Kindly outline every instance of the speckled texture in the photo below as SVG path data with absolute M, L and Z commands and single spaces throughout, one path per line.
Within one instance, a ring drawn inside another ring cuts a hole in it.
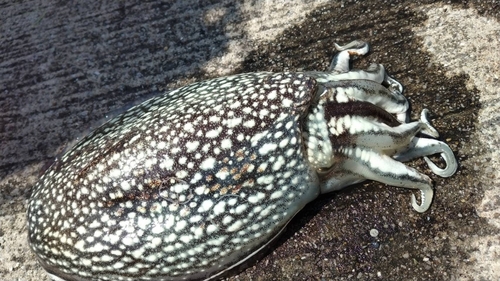
M 368 184 L 316 200 L 300 213 L 268 255 L 231 280 L 344 280 L 350 277 L 368 281 L 379 275 L 385 280 L 474 280 L 474 273 L 461 271 L 464 267 L 475 268 L 478 264 L 471 254 L 475 249 L 466 243 L 469 237 L 482 238 L 499 231 L 476 214 L 476 205 L 483 196 L 486 182 L 477 180 L 487 171 L 490 156 L 483 156 L 486 147 L 476 141 L 476 121 L 479 110 L 478 89 L 468 87 L 468 73 L 445 75 L 447 70 L 424 49 L 425 41 L 414 33 L 413 28 L 425 25 L 426 14 L 419 8 L 426 3 L 364 1 L 360 3 L 349 1 L 319 7 L 305 1 L 297 1 L 289 13 L 276 13 L 279 17 L 300 14 L 299 21 L 286 22 L 285 31 L 259 37 L 259 16 L 266 15 L 266 21 L 273 21 L 273 9 L 259 9 L 262 2 L 255 2 L 255 13 L 230 3 L 200 5 L 194 7 L 187 1 L 169 7 L 155 4 L 139 4 L 123 7 L 104 2 L 97 7 L 79 2 L 66 6 L 56 2 L 7 4 L 2 5 L 1 59 L 0 141 L 1 145 L 0 174 L 0 280 L 41 280 L 43 272 L 28 249 L 25 236 L 25 202 L 29 189 L 39 175 L 39 171 L 73 139 L 84 134 L 87 129 L 108 113 L 154 92 L 208 77 L 220 76 L 215 66 L 205 72 L 203 67 L 229 52 L 234 44 L 247 47 L 233 55 L 244 58 L 241 64 L 231 66 L 231 59 L 221 60 L 221 68 L 232 73 L 248 71 L 326 69 L 333 53 L 332 42 L 346 42 L 358 37 L 368 40 L 380 51 L 357 63 L 364 66 L 370 61 L 383 62 L 393 75 L 404 84 L 415 113 L 427 106 L 433 114 L 433 123 L 456 152 L 462 167 L 453 179 L 442 180 L 436 177 L 436 198 L 429 213 L 420 216 L 407 207 L 408 192 L 397 189 L 381 189 L 378 184 Z M 499 21 L 498 4 L 493 1 L 470 1 L 466 4 L 457 1 L 451 8 L 477 11 L 480 16 Z M 225 17 L 209 17 L 211 25 L 205 25 L 198 15 L 205 11 L 225 11 Z M 252 39 L 244 33 L 247 25 L 255 28 Z M 425 171 L 424 161 L 415 161 L 416 167 Z M 148 5 L 157 6 L 146 13 L 139 13 Z M 370 236 L 369 231 L 374 228 L 380 232 L 377 237 Z M 487 39 L 483 39 L 483 46 L 491 46 Z M 489 64 L 481 59 L 478 64 Z M 489 142 L 499 141 L 493 137 Z
M 155 97 L 131 109 L 111 120 L 91 133 L 53 164 L 33 190 L 28 209 L 29 243 L 48 272 L 67 280 L 187 280 L 197 280 L 214 276 L 224 269 L 244 259 L 275 236 L 304 205 L 316 198 L 319 192 L 318 176 L 308 163 L 303 146 L 301 123 L 310 103 L 315 97 L 316 81 L 304 74 L 284 73 L 275 74 L 263 72 L 234 75 L 193 84 Z

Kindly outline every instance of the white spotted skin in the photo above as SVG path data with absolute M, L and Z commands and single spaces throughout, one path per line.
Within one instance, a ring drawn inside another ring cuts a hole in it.
M 432 171 L 441 176 L 452 176 L 457 166 L 453 153 L 446 144 L 433 139 L 416 137 L 417 132 L 437 138 L 437 132 L 430 126 L 424 111 L 420 121 L 405 123 L 409 103 L 402 94 L 402 86 L 387 75 L 382 65 L 372 65 L 368 70 L 350 70 L 348 60 L 352 54 L 364 55 L 368 48 L 365 42 L 355 41 L 343 47 L 335 45 L 340 52 L 327 72 L 281 73 L 247 73 L 192 84 L 146 101 L 111 120 L 83 139 L 53 164 L 34 187 L 28 206 L 28 235 L 30 246 L 53 280 L 77 281 L 140 280 L 214 280 L 241 264 L 263 248 L 279 234 L 294 215 L 320 194 L 340 189 L 346 186 L 369 179 L 396 186 L 419 189 L 421 193 L 421 205 L 412 196 L 412 205 L 419 213 L 429 209 L 433 194 L 430 178 L 400 162 L 424 156 Z M 425 156 L 437 153 L 445 159 L 447 167 L 441 170 Z
M 243 259 L 276 235 L 299 210 L 319 194 L 318 176 L 308 163 L 303 144 L 301 122 L 315 93 L 316 81 L 302 74 L 286 74 L 258 73 L 239 75 L 193 84 L 148 101 L 128 111 L 100 127 L 53 164 L 35 187 L 29 205 L 29 238 L 31 246 L 48 272 L 65 280 L 163 280 L 203 279 Z M 285 93 L 267 97 L 270 91 Z

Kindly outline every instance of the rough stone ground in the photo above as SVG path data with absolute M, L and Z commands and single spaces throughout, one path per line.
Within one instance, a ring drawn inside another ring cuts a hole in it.
M 196 81 L 228 74 L 252 71 L 325 70 L 333 54 L 333 42 L 344 43 L 359 37 L 372 43 L 372 55 L 355 62 L 358 67 L 365 67 L 371 62 L 383 63 L 391 74 L 404 84 L 413 108 L 413 119 L 425 106 L 431 110 L 434 124 L 455 152 L 460 164 L 458 173 L 448 180 L 435 177 L 436 195 L 430 211 L 424 214 L 415 213 L 409 205 L 410 191 L 373 183 L 365 183 L 334 194 L 323 196 L 310 204 L 293 220 L 284 234 L 265 256 L 228 280 L 500 280 L 500 177 L 499 173 L 500 89 L 500 1 L 312 1 L 308 0 L 278 1 L 96 1 L 0 1 L 0 280 L 48 281 L 26 243 L 25 210 L 31 187 L 45 167 L 73 141 L 100 123 L 108 114 L 158 93 Z M 412 164 L 420 170 L 430 174 L 423 161 L 416 161 Z M 368 233 L 375 228 L 380 233 L 374 238 Z

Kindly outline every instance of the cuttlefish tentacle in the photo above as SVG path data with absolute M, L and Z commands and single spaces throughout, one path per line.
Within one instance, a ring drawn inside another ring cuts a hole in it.
M 420 190 L 421 194 L 421 203 L 418 205 L 415 195 L 412 194 L 411 202 L 414 209 L 418 212 L 425 212 L 429 207 L 432 201 L 433 195 L 432 183 L 429 177 L 402 163 L 395 160 L 388 155 L 382 154 L 368 148 L 360 147 L 354 148 L 344 148 L 340 152 L 346 156 L 345 161 L 341 164 L 343 169 L 351 173 L 360 175 L 364 178 L 384 183 L 388 185 Z
M 438 138 L 439 136 L 439 134 L 437 130 L 431 125 L 429 120 L 428 119 L 428 109 L 423 109 L 421 113 L 421 116 L 420 121 L 426 125 L 426 128 L 420 132 L 422 133 L 429 136 L 434 138 Z
M 414 137 L 405 150 L 400 152 L 394 156 L 394 159 L 404 162 L 418 158 L 423 157 L 432 172 L 441 177 L 450 177 L 455 173 L 458 167 L 458 164 L 454 155 L 450 147 L 445 143 L 435 139 Z M 429 121 L 427 118 L 428 110 L 424 109 L 421 114 L 421 122 L 425 124 L 426 129 L 422 130 L 421 133 L 433 137 L 437 138 L 439 135 L 436 129 L 431 126 Z M 427 157 L 434 154 L 440 154 L 446 164 L 446 168 L 440 168 Z
M 341 46 L 335 43 L 334 42 L 334 46 L 339 53 L 334 57 L 328 70 L 339 73 L 343 73 L 348 72 L 351 70 L 349 66 L 349 61 L 354 55 L 361 56 L 367 54 L 369 50 L 369 43 L 359 40 L 354 41 L 349 43 L 345 45 Z
M 444 177 L 449 177 L 453 175 L 456 171 L 458 167 L 458 164 L 450 147 L 444 143 L 440 141 L 433 139 L 414 137 L 409 145 L 409 149 L 403 152 L 396 155 L 394 159 L 404 162 L 421 157 L 423 157 L 432 172 L 439 176 Z M 438 152 L 445 162 L 446 166 L 445 168 L 440 168 L 430 160 L 427 156 L 438 154 Z

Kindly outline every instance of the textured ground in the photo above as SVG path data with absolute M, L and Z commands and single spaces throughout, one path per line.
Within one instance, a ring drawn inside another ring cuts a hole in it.
M 362 184 L 338 193 L 322 197 L 309 205 L 294 219 L 284 234 L 266 255 L 231 280 L 500 280 L 500 199 L 499 148 L 500 140 L 500 2 L 494 1 L 455 1 L 451 4 L 439 1 L 315 1 L 305 0 L 283 1 L 134 1 L 46 1 L 0 1 L 0 280 L 47 280 L 26 243 L 25 211 L 30 189 L 44 168 L 73 141 L 101 122 L 107 115 L 157 93 L 203 79 L 247 71 L 324 70 L 333 56 L 333 42 L 345 43 L 357 37 L 372 42 L 372 55 L 357 62 L 357 66 L 366 67 L 371 61 L 383 63 L 391 74 L 404 84 L 416 118 L 423 106 L 431 110 L 434 124 L 455 152 L 461 166 L 456 176 L 445 180 L 435 177 L 436 195 L 430 211 L 424 214 L 415 213 L 409 206 L 410 191 L 374 183 Z M 429 174 L 424 161 L 417 161 L 412 165 Z M 370 229 L 378 229 L 378 237 L 369 236 Z

